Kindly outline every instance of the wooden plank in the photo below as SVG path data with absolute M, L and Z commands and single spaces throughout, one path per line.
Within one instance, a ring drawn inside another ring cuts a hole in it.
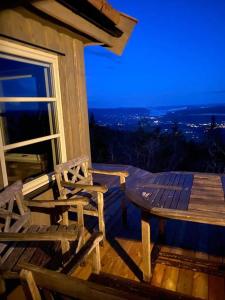
M 17 263 L 20 257 L 26 249 L 26 247 L 27 243 L 24 241 L 25 242 L 13 243 L 12 250 L 12 251 L 10 250 L 8 254 L 6 252 L 6 259 L 4 259 L 0 266 L 0 269 L 3 271 L 8 271 L 13 269 Z M 32 226 L 26 231 L 30 233 L 34 232 L 36 232 L 41 229 L 40 228 L 39 226 Z
M 193 277 L 193 281 L 192 296 L 194 297 L 198 297 L 204 299 L 208 299 L 208 275 L 203 273 L 197 272 L 195 272 Z
M 176 209 L 178 205 L 180 198 L 181 193 L 180 191 L 176 191 L 173 196 L 171 205 L 170 206 L 171 209 Z M 182 186 L 185 178 L 186 177 L 182 176 L 182 174 L 178 173 L 180 174 L 176 174 L 178 175 L 177 182 L 178 185 Z
M 94 39 L 103 43 L 107 45 L 108 46 L 113 46 L 113 42 L 114 40 L 112 36 L 102 30 L 83 18 L 76 14 L 72 11 L 64 6 L 60 4 L 55 1 L 50 1 L 45 0 L 47 1 L 37 1 L 32 5 L 41 11 L 54 18 L 58 20 L 59 20 L 65 24 L 70 26 L 75 29 L 81 32 L 85 35 L 87 35 Z
M 164 190 L 159 188 L 158 190 L 157 188 L 157 193 L 154 199 L 154 202 L 152 202 L 152 206 L 156 207 L 160 207 L 160 203 L 162 196 L 163 198 Z M 166 183 L 169 179 L 168 175 L 166 174 L 161 174 L 163 175 L 158 175 L 155 180 L 154 184 L 161 185 L 166 185 Z
M 24 264 L 23 267 L 26 270 L 32 271 L 33 276 L 37 286 L 39 286 L 67 296 L 74 297 L 81 299 L 85 299 L 90 298 L 94 300 L 103 299 L 109 300 L 130 299 L 144 299 L 136 295 L 134 296 L 130 293 L 125 292 L 121 290 L 114 289 L 106 287 L 107 286 L 97 284 L 93 282 L 83 281 L 85 280 L 80 280 L 76 278 L 45 269 L 36 267 L 35 265 Z
M 204 214 L 200 211 L 194 210 L 190 210 L 186 211 L 171 209 L 162 209 L 157 207 L 153 207 L 151 210 L 151 214 L 154 215 L 172 219 L 187 221 L 195 222 L 200 223 L 216 225 L 225 226 L 225 222 L 224 213 L 214 212 L 205 212 Z
M 218 262 L 206 260 L 203 259 L 190 257 L 179 254 L 174 253 L 160 252 L 158 259 L 157 257 L 157 262 L 163 264 L 163 263 L 169 266 L 178 266 L 181 268 L 189 269 L 194 271 L 197 272 L 203 272 L 209 274 L 213 274 L 219 276 L 225 276 L 225 266 L 222 264 Z
M 154 271 L 153 269 L 153 274 L 151 282 L 151 284 L 157 287 L 161 287 L 164 275 L 165 269 L 166 269 L 166 265 L 157 263 L 155 266 Z
M 172 291 L 176 291 L 177 283 L 178 279 L 179 269 L 175 267 L 166 266 L 164 273 L 164 274 L 161 287 L 167 289 L 171 290 Z
M 30 262 L 30 261 L 37 249 L 38 245 L 41 245 L 37 242 L 29 242 L 31 243 L 27 243 L 27 246 L 25 250 L 20 257 L 17 262 L 17 265 L 15 267 L 15 271 L 18 271 L 20 269 L 19 266 L 21 263 Z M 38 230 L 38 232 L 44 232 L 46 231 L 48 227 L 46 226 L 40 226 Z
M 73 240 L 77 237 L 73 234 L 75 233 L 69 232 L 62 233 L 60 232 L 56 232 L 49 234 L 45 232 L 41 232 L 37 234 L 35 233 L 1 233 L 0 237 L 0 241 L 45 241 L 52 241 Z
M 210 204 L 210 202 L 207 206 L 207 203 L 195 203 L 191 202 L 193 203 L 189 204 L 189 210 L 197 211 L 202 212 L 202 216 L 204 212 L 208 212 L 217 213 L 215 212 L 221 213 L 225 213 L 225 209 L 224 205 L 214 204 Z
M 208 281 L 208 299 L 211 300 L 224 300 L 225 298 L 225 290 L 224 279 L 223 277 L 219 277 L 210 275 Z
M 159 288 L 149 285 L 141 283 L 138 283 L 134 281 L 103 273 L 100 276 L 92 275 L 90 279 L 92 281 L 108 287 L 115 288 L 118 290 L 125 291 L 129 291 L 134 297 L 138 297 L 139 296 L 144 298 L 142 299 L 147 299 L 154 300 L 159 299 L 163 300 L 165 299 L 169 300 L 176 299 L 188 300 L 188 299 L 192 298 L 179 293 L 174 293 L 174 292 Z
M 183 210 L 187 210 L 190 198 L 191 190 L 193 182 L 193 176 L 191 175 L 185 175 L 185 180 L 184 178 L 183 187 L 185 188 L 189 188 L 186 190 L 182 190 L 180 194 L 180 199 L 177 206 L 177 209 Z
M 189 295 L 191 295 L 192 291 L 193 283 L 193 276 L 194 272 L 191 270 L 184 269 L 180 269 L 179 273 L 179 277 L 178 278 L 176 290 L 181 293 Z
M 32 245 L 35 250 L 36 251 L 31 251 L 27 253 L 28 259 L 30 260 L 24 261 L 24 263 L 28 263 L 28 262 L 32 264 L 41 266 L 45 266 L 47 262 L 49 262 L 54 259 L 57 253 L 58 261 L 58 263 L 61 263 L 62 259 L 55 250 L 54 247 L 55 242 L 51 241 L 52 242 L 47 241 L 45 242 L 36 242 Z M 51 233 L 56 232 L 59 226 L 57 224 L 56 226 L 52 225 L 50 226 L 44 226 L 46 227 L 42 229 L 42 232 L 46 232 L 49 234 L 53 234 Z M 19 262 L 18 261 L 18 266 L 23 263 L 23 261 Z M 60 245 L 60 242 L 57 243 Z M 52 254 L 54 254 L 53 258 Z M 51 268 L 50 264 L 49 267 Z M 23 257 L 20 258 L 23 259 Z
M 178 190 L 177 187 L 174 183 L 177 176 L 176 174 L 171 174 L 167 183 L 168 189 L 168 191 L 165 191 L 161 200 L 160 206 L 162 207 L 169 208 L 171 205 L 173 198 L 174 192 L 177 191 L 181 191 L 182 189 L 183 188 L 178 186 L 179 188 Z
M 174 202 L 175 196 L 175 194 L 179 194 L 178 195 L 181 193 L 178 191 L 171 191 L 168 195 L 169 199 L 170 197 L 171 199 L 170 203 L 168 200 L 168 205 L 164 207 L 167 208 L 173 208 L 174 206 L 177 207 L 177 204 L 175 200 Z M 179 174 L 175 174 L 174 183 L 174 185 L 178 185 L 179 184 L 180 176 Z M 179 196 L 177 197 L 179 198 Z

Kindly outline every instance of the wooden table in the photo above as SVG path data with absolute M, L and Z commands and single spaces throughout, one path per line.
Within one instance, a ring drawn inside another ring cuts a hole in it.
M 141 219 L 142 235 L 143 259 L 143 277 L 144 281 L 149 281 L 151 277 L 151 263 L 150 230 L 149 216 L 154 215 L 165 218 L 209 224 L 225 226 L 225 204 L 224 199 L 225 179 L 225 175 L 200 173 L 174 172 L 155 173 L 150 173 L 138 178 L 134 177 L 128 180 L 126 188 L 126 197 L 141 209 L 142 215 Z

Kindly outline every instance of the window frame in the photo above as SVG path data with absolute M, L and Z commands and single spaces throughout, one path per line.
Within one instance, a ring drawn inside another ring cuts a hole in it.
M 58 133 L 23 141 L 16 143 L 4 145 L 1 129 L 0 132 L 0 161 L 4 187 L 8 185 L 8 181 L 5 160 L 5 151 L 28 145 L 50 140 L 56 140 L 58 145 L 57 150 L 57 156 L 60 162 L 64 162 L 67 160 L 66 153 L 65 139 L 63 119 L 59 73 L 58 60 L 58 56 L 44 51 L 37 50 L 37 49 L 0 39 L 0 54 L 7 58 L 7 54 L 10 59 L 14 59 L 18 61 L 30 61 L 32 63 L 44 66 L 44 64 L 51 67 L 51 80 L 53 93 L 54 97 L 0 97 L 0 103 L 13 102 L 39 102 L 54 103 L 56 113 L 54 119 L 54 120 Z M 23 193 L 26 194 L 54 180 L 54 173 L 42 175 L 23 185 Z

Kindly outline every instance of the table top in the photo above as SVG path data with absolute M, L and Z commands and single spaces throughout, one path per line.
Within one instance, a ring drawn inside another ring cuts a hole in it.
M 135 177 L 127 181 L 126 190 L 126 195 L 130 201 L 137 205 L 142 209 L 149 212 L 150 214 L 157 215 L 162 217 L 218 225 L 225 226 L 225 202 L 224 198 L 225 182 L 225 175 L 202 173 L 178 172 L 163 172 L 161 173 L 152 173 L 146 174 L 140 178 Z

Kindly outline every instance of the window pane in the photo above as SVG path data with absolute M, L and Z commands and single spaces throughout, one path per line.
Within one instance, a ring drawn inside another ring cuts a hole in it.
M 57 141 L 55 140 L 46 141 L 27 146 L 22 147 L 12 150 L 5 152 L 5 157 L 6 163 L 7 173 L 9 184 L 19 179 L 23 180 L 24 183 L 32 180 L 42 175 L 54 171 L 54 166 L 55 154 Z M 56 165 L 59 161 L 55 161 Z
M 3 141 L 4 145 L 10 144 L 31 139 L 49 135 L 57 133 L 54 124 L 54 103 L 37 102 L 23 103 L 20 102 L 16 103 L 0 103 L 0 119 L 2 134 Z
M 26 62 L 17 61 L 12 59 L 4 58 L 1 55 L 0 60 L 0 97 L 48 97 L 52 96 L 51 82 L 50 78 L 50 66 L 48 67 L 38 65 Z

